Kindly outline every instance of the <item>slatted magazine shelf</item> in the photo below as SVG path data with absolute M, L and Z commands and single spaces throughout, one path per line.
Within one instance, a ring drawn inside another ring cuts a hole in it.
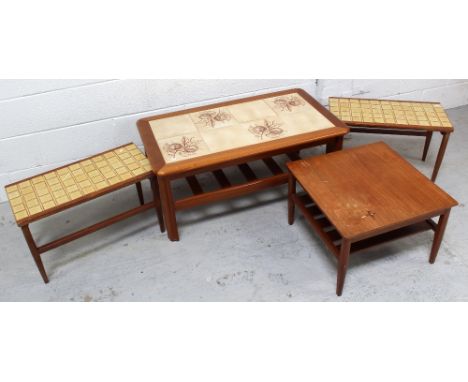
M 340 249 L 342 241 L 342 237 L 335 227 L 327 218 L 317 205 L 313 201 L 307 193 L 300 193 L 293 196 L 294 201 L 310 225 L 313 226 L 314 230 L 333 255 L 338 259 L 340 254 Z M 391 241 L 411 235 L 430 230 L 436 231 L 437 223 L 430 219 L 429 219 L 376 236 L 352 243 L 350 251 L 351 254 Z
M 294 89 L 257 96 L 141 119 L 137 124 L 153 171 L 157 176 L 160 192 L 164 217 L 170 240 L 179 240 L 176 216 L 176 211 L 243 195 L 287 183 L 287 175 L 275 159 L 275 156 L 286 155 L 291 159 L 298 159 L 300 150 L 314 146 L 326 144 L 328 152 L 341 149 L 343 137 L 349 130 L 344 124 L 302 89 Z M 185 178 L 194 195 L 176 201 L 172 189 L 172 182 Z M 210 172 L 219 185 L 219 189 L 211 191 L 204 191 L 196 175 Z M 235 166 L 242 174 L 246 181 L 241 184 L 235 184 L 229 179 L 224 170 Z M 267 177 L 258 177 L 250 166 L 251 162 L 261 160 L 272 175 Z

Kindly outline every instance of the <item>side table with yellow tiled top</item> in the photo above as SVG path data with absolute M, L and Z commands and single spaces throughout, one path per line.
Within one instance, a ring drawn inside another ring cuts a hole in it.
M 147 158 L 133 143 L 130 143 L 60 168 L 5 186 L 6 191 L 16 222 L 22 230 L 37 266 L 46 284 L 48 280 L 40 255 L 45 252 L 60 246 L 119 221 L 151 208 L 156 208 L 161 230 L 165 231 L 160 205 L 158 188 Z M 136 186 L 140 202 L 140 206 L 38 247 L 33 238 L 29 228 L 29 224 L 64 210 L 133 184 Z M 141 184 L 143 179 L 150 179 L 153 190 L 153 201 L 145 204 Z
M 350 127 L 351 132 L 421 136 L 426 137 L 422 158 L 425 162 L 433 134 L 439 131 L 442 135 L 441 143 L 431 178 L 431 180 L 435 181 L 447 147 L 449 136 L 454 130 L 453 126 L 440 103 L 432 102 L 421 102 L 352 98 L 330 97 L 329 102 L 330 111 Z

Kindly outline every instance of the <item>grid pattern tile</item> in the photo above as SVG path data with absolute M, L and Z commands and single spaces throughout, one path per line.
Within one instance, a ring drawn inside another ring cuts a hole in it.
M 14 215 L 17 222 L 28 220 L 36 215 L 74 200 L 111 187 L 135 177 L 151 173 L 150 165 L 144 154 L 133 143 L 125 146 L 97 155 L 62 168 L 33 177 L 6 187 L 7 195 Z
M 329 100 L 330 111 L 344 122 L 353 123 L 393 125 L 398 125 L 422 127 L 428 127 L 434 130 L 441 129 L 449 129 L 453 127 L 443 107 L 438 103 L 428 103 L 404 101 L 376 100 L 349 98 L 339 98 L 331 97 Z

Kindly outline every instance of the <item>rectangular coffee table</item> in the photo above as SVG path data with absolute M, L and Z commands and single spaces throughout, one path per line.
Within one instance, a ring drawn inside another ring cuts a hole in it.
M 176 211 L 247 194 L 253 192 L 287 183 L 287 174 L 272 157 L 285 154 L 294 159 L 299 159 L 299 150 L 323 144 L 327 144 L 327 152 L 341 149 L 344 135 L 349 131 L 345 124 L 333 115 L 302 89 L 292 89 L 160 115 L 139 120 L 137 125 L 153 171 L 157 176 L 163 212 L 169 239 L 173 241 L 179 240 L 176 218 Z M 171 185 L 174 180 L 186 178 L 194 195 L 175 201 Z M 217 190 L 205 192 L 195 176 L 202 173 L 211 173 L 219 186 Z M 233 185 L 222 169 L 231 166 L 236 166 L 247 182 Z M 261 160 L 273 175 L 259 179 L 247 162 Z
M 295 206 L 297 206 L 327 247 L 338 260 L 337 295 L 341 295 L 343 287 L 350 253 L 364 249 L 374 245 L 430 229 L 436 231 L 429 259 L 431 264 L 435 261 L 447 223 L 451 208 L 458 204 L 454 199 L 427 178 L 383 142 L 372 144 L 329 154 L 288 163 L 287 166 L 290 172 L 289 183 L 288 213 L 289 223 L 293 225 Z M 304 188 L 305 194 L 301 195 L 296 193 L 296 181 Z M 440 216 L 437 225 L 431 218 Z
M 329 103 L 330 111 L 347 124 L 350 128 L 351 132 L 419 136 L 425 136 L 425 143 L 422 158 L 425 162 L 434 131 L 442 134 L 441 143 L 431 178 L 435 182 L 443 159 L 450 135 L 454 131 L 453 126 L 440 103 L 432 102 L 425 102 L 386 100 L 351 98 L 329 97 Z

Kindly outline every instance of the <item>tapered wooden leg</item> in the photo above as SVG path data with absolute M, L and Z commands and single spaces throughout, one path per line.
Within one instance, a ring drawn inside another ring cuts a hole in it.
M 341 137 L 337 137 L 327 142 L 326 147 L 326 153 L 330 153 L 336 151 L 342 150 L 343 144 L 343 136 L 339 136 Z
M 142 188 L 141 182 L 137 182 L 136 184 L 136 188 L 137 190 L 138 196 L 140 203 L 140 205 L 144 205 L 144 198 Z
M 162 211 L 161 206 L 161 200 L 160 196 L 159 187 L 156 177 L 151 177 L 150 180 L 151 186 L 153 193 L 153 199 L 155 208 L 157 215 L 160 228 L 161 232 L 165 232 L 165 225 Z
M 335 138 L 335 151 L 339 151 L 343 149 L 344 136 L 340 136 L 340 137 Z
M 432 181 L 435 182 L 445 153 L 449 138 L 449 133 L 442 133 L 442 139 L 441 143 L 437 157 L 433 171 L 431 178 Z
M 289 172 L 288 185 L 288 222 L 291 226 L 294 222 L 295 214 L 295 204 L 293 199 L 293 195 L 296 194 L 296 180 L 294 176 L 290 173 Z
M 431 250 L 429 261 L 432 265 L 435 262 L 444 234 L 448 220 L 450 212 L 450 210 L 447 210 L 447 212 L 440 216 L 434 236 L 433 243 Z
M 338 261 L 338 268 L 337 281 L 336 294 L 340 297 L 342 294 L 345 278 L 347 270 L 349 257 L 350 253 L 351 243 L 349 240 L 343 239 L 341 245 L 340 251 L 340 255 Z
M 427 156 L 431 141 L 433 133 L 432 131 L 427 131 L 426 134 L 426 136 L 424 148 L 422 157 L 422 161 L 425 161 Z
M 162 206 L 163 213 L 165 222 L 167 227 L 168 236 L 171 241 L 179 241 L 179 235 L 177 225 L 175 209 L 175 204 L 171 186 L 170 180 L 162 178 L 158 178 L 159 187 Z
M 28 225 L 26 225 L 21 227 L 24 236 L 37 267 L 42 277 L 44 282 L 48 284 L 49 280 L 42 262 L 38 248 L 37 248 L 31 233 Z

